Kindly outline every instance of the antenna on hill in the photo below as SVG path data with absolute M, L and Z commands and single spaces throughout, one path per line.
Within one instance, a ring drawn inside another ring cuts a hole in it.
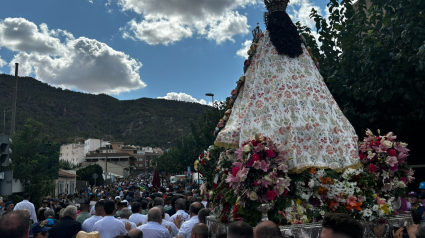
M 17 96 L 18 80 L 18 69 L 19 63 L 15 63 L 15 84 L 16 82 L 15 90 L 13 96 L 12 114 L 11 126 L 11 130 L 10 135 L 12 135 L 15 133 L 15 129 L 16 111 Z

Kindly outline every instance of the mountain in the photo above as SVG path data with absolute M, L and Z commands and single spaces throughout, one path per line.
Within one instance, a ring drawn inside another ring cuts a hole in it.
M 16 124 L 16 132 L 22 128 L 28 118 L 32 118 L 44 124 L 44 133 L 49 135 L 53 142 L 63 143 L 71 142 L 73 137 L 115 139 L 132 145 L 168 147 L 168 142 L 174 142 L 182 137 L 179 129 L 183 129 L 185 134 L 190 132 L 189 120 L 193 119 L 196 124 L 203 112 L 210 107 L 201 104 L 159 99 L 142 98 L 135 100 L 128 100 L 122 101 L 104 94 L 96 95 L 71 91 L 66 89 L 56 88 L 30 77 L 19 77 Z M 11 112 L 15 82 L 14 77 L 10 75 L 0 74 L 0 113 L 9 110 L 6 114 L 6 134 L 10 133 L 11 119 Z M 4 131 L 2 125 L 0 133 Z

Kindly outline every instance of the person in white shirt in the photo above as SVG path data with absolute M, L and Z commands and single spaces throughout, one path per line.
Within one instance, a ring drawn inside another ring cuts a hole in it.
M 176 200 L 175 205 L 176 213 L 172 216 L 170 217 L 169 221 L 174 223 L 175 220 L 178 216 L 181 217 L 181 223 L 177 226 L 179 227 L 184 223 L 182 222 L 188 221 L 190 218 L 189 214 L 187 214 L 184 210 L 186 206 L 186 200 L 182 198 Z
M 136 224 L 133 222 L 129 221 L 129 216 L 130 218 L 131 213 L 130 209 L 126 208 L 123 208 L 121 211 L 120 215 L 121 221 L 122 222 L 125 224 L 126 223 L 130 223 L 131 225 L 131 229 L 133 229 L 137 228 Z
M 179 231 L 176 225 L 172 222 L 168 221 L 164 219 L 165 215 L 165 210 L 163 206 L 159 205 L 155 207 L 157 207 L 161 210 L 162 216 L 162 220 L 163 218 L 161 225 L 165 228 L 171 228 L 170 233 L 171 237 L 176 237 Z
M 82 230 L 88 233 L 94 231 L 94 224 L 105 216 L 104 205 L 104 200 L 97 202 L 95 206 L 95 215 L 88 219 L 83 222 L 82 226 Z
M 171 238 L 170 231 L 162 226 L 161 225 L 163 218 L 162 220 L 162 215 L 160 210 L 158 207 L 154 207 L 148 211 L 148 223 L 138 227 L 138 229 L 142 231 L 143 233 L 143 237 L 156 238 Z
M 183 223 L 184 224 L 180 227 L 178 235 L 180 235 L 186 238 L 190 238 L 191 236 L 192 229 L 195 224 L 199 223 L 198 214 L 201 209 L 202 209 L 202 205 L 198 202 L 195 202 L 191 204 L 189 208 L 190 216 L 190 220 L 187 221 Z M 178 218 L 175 223 L 178 223 L 178 219 L 179 220 Z M 176 225 L 178 228 L 177 224 Z
M 129 218 L 129 221 L 133 222 L 138 226 L 143 225 L 143 223 L 144 219 L 148 216 L 140 214 L 142 210 L 141 208 L 141 204 L 139 202 L 135 202 L 134 204 L 133 202 L 132 209 L 131 209 L 133 213 Z
M 153 202 L 153 206 L 155 207 L 156 206 L 164 206 L 164 200 L 162 198 L 158 197 L 156 197 Z M 170 220 L 170 218 L 169 214 L 166 214 L 164 219 L 168 221 Z M 148 221 L 147 216 L 146 216 L 143 221 L 143 224 L 147 224 Z
M 131 227 L 131 223 L 126 223 L 125 225 L 119 220 L 114 217 L 114 215 L 116 211 L 115 204 L 113 201 L 109 200 L 105 200 L 104 207 L 105 212 L 105 216 L 94 224 L 94 231 L 98 231 L 100 234 L 102 238 L 113 238 L 116 236 L 123 235 L 127 235 L 127 234 Z
M 28 210 L 30 213 L 30 219 L 34 222 L 32 223 L 37 223 L 37 218 L 34 205 L 32 204 L 34 203 L 29 202 L 30 196 L 30 194 L 28 193 L 24 193 L 23 196 L 23 201 L 16 204 L 13 210 L 15 211 L 22 210 Z

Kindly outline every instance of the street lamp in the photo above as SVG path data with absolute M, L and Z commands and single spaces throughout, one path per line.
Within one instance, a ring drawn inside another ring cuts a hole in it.
M 183 129 L 178 129 L 178 132 L 179 130 L 182 134 L 182 146 L 183 144 Z
M 205 96 L 209 96 L 212 97 L 212 103 L 214 107 L 214 94 L 212 93 L 206 93 Z

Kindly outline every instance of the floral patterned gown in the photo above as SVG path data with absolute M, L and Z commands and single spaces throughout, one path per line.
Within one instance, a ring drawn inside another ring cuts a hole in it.
M 289 160 L 289 172 L 298 173 L 308 168 L 328 168 L 340 171 L 348 167 L 357 168 L 361 166 L 359 157 L 357 144 L 358 138 L 353 127 L 343 114 L 330 92 L 303 43 L 303 54 L 295 58 L 290 58 L 285 55 L 279 55 L 269 38 L 267 30 L 258 43 L 257 50 L 245 75 L 245 83 L 235 102 L 230 116 L 225 127 L 218 135 L 215 144 L 227 148 L 238 148 L 246 141 L 256 134 L 272 138 Z

